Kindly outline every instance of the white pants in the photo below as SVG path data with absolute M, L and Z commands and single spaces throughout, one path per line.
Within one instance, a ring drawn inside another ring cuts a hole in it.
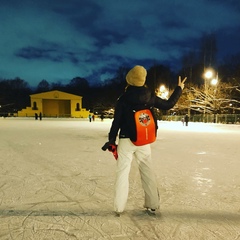
M 127 138 L 119 139 L 118 148 L 118 155 L 116 175 L 115 189 L 114 204 L 114 211 L 119 212 L 123 212 L 125 208 L 127 201 L 129 189 L 129 174 L 133 157 L 135 155 L 139 168 L 142 184 L 143 189 L 145 194 L 145 200 L 144 207 L 148 208 L 157 209 L 159 208 L 159 196 L 157 184 L 155 175 L 153 169 L 151 158 L 151 151 L 150 144 L 145 145 L 141 146 L 136 146 Z

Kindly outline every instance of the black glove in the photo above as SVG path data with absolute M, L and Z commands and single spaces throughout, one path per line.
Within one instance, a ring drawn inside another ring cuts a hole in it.
M 114 140 L 112 139 L 110 140 L 103 145 L 102 150 L 105 151 L 110 148 L 111 150 L 111 145 L 116 145 Z
M 108 148 L 110 144 L 111 143 L 107 142 L 103 145 L 102 150 L 105 151 L 108 149 Z
M 108 151 L 112 152 L 113 155 L 116 160 L 118 159 L 117 145 L 116 145 L 114 141 L 113 144 L 110 140 L 109 142 L 106 142 L 102 148 L 103 151 L 106 151 L 108 148 Z

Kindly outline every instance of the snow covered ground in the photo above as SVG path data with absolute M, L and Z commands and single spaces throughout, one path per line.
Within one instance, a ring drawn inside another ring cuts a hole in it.
M 230 125 L 195 123 L 190 122 L 188 127 L 183 126 L 181 122 L 159 122 L 158 139 L 152 146 L 152 151 L 161 199 L 161 208 L 156 216 L 150 216 L 143 211 L 143 193 L 136 164 L 134 161 L 130 174 L 130 188 L 129 197 L 125 213 L 120 217 L 115 217 L 112 206 L 116 162 L 110 152 L 101 150 L 102 145 L 106 142 L 111 120 L 90 122 L 77 119 L 45 119 L 41 121 L 32 119 L 7 118 L 0 121 L 0 239 L 21 239 L 25 240 L 52 239 L 96 239 L 101 240 L 105 239 L 120 240 L 130 239 L 134 240 L 157 239 L 199 239 L 203 240 L 218 239 L 236 240 L 240 238 L 240 125 Z

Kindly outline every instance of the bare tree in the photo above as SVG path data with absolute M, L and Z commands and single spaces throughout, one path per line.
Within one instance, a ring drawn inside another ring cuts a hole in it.
M 50 90 L 50 85 L 47 80 L 43 79 L 44 80 L 40 81 L 37 87 L 36 92 L 46 92 Z
M 215 87 L 209 86 L 208 85 L 207 90 L 203 87 L 198 88 L 198 87 L 191 86 L 191 88 L 186 91 L 187 93 L 187 99 L 190 103 L 190 109 L 196 112 L 203 113 L 205 109 L 206 113 L 208 113 L 212 114 L 217 113 L 224 113 L 234 109 L 235 110 L 240 110 L 240 102 L 237 98 L 233 98 L 233 93 L 236 91 L 240 91 L 238 86 L 234 86 L 229 83 L 222 83 Z

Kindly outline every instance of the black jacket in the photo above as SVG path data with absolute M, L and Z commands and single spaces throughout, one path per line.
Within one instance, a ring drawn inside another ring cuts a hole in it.
M 171 96 L 168 100 L 164 100 L 158 97 L 154 94 L 146 87 L 139 87 L 129 86 L 124 94 L 119 97 L 116 104 L 115 108 L 114 119 L 111 126 L 108 138 L 109 138 L 109 141 L 115 141 L 119 131 L 120 130 L 119 138 L 130 138 L 134 131 L 135 131 L 134 126 L 132 126 L 129 120 L 132 117 L 128 114 L 132 114 L 130 110 L 136 108 L 141 109 L 145 107 L 145 106 L 149 107 L 156 108 L 163 110 L 168 110 L 172 108 L 176 103 L 181 96 L 182 90 L 180 86 L 176 87 L 176 88 Z M 154 115 L 155 121 L 157 127 L 157 121 Z

